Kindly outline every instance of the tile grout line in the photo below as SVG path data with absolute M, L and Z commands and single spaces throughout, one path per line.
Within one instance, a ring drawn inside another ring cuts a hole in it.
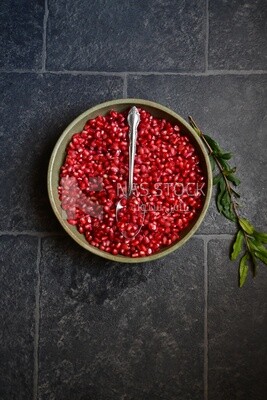
M 262 75 L 267 74 L 267 70 L 206 70 L 208 71 L 200 72 L 193 71 L 183 72 L 170 72 L 166 71 L 162 72 L 156 71 L 128 71 L 127 73 L 128 75 L 145 76 L 153 75 L 158 76 L 197 76 L 195 77 L 202 76 L 214 76 L 218 75 L 222 76 L 227 75 Z
M 124 71 L 120 72 L 114 71 L 95 71 L 71 70 L 59 71 L 47 70 L 15 69 L 12 70 L 0 69 L 0 73 L 11 74 L 44 74 L 64 75 L 83 76 L 106 76 L 113 77 L 111 76 L 124 77 L 127 73 L 127 75 L 144 76 L 187 76 L 191 77 L 208 76 L 229 76 L 234 75 L 238 76 L 261 75 L 267 75 L 267 70 L 208 70 L 204 72 L 196 72 L 192 71 L 186 72 L 173 72 L 141 71 Z
M 35 298 L 35 324 L 34 347 L 34 361 L 33 384 L 33 400 L 37 400 L 38 396 L 38 391 L 39 369 L 39 341 L 40 319 L 40 290 L 41 282 L 40 271 L 41 249 L 41 238 L 38 239 L 38 240 L 37 263 L 36 261 L 37 273 L 37 280 Z
M 127 72 L 121 72 L 113 71 L 115 72 L 109 71 L 94 71 L 74 70 L 65 70 L 61 71 L 51 70 L 48 70 L 44 71 L 48 74 L 61 75 L 72 75 L 77 76 L 81 75 L 86 76 L 103 76 L 114 77 L 112 76 L 124 78 L 125 74 L 127 74 Z M 35 72 L 38 73 L 38 71 Z
M 127 91 L 128 87 L 127 89 L 128 80 L 127 73 L 124 73 L 123 76 L 123 98 L 127 98 Z
M 206 0 L 206 32 L 205 49 L 205 72 L 209 71 L 208 70 L 208 61 L 209 43 L 209 0 Z
M 208 400 L 208 253 L 208 243 L 209 239 L 207 238 L 203 238 L 204 246 L 204 372 L 203 376 L 204 382 L 204 400 Z
M 48 0 L 44 0 L 45 10 L 43 22 L 43 39 L 42 58 L 42 67 L 40 72 L 42 72 L 42 73 L 46 71 L 47 50 L 47 26 L 49 10 L 48 7 Z
M 0 236 L 20 236 L 18 235 L 26 236 L 30 236 L 42 238 L 45 237 L 60 236 L 64 236 L 64 232 L 44 232 L 26 231 L 0 231 Z
M 228 233 L 216 234 L 218 233 L 210 234 L 197 234 L 197 233 L 192 237 L 195 237 L 201 239 L 205 239 L 209 240 L 214 239 L 224 239 L 229 240 L 227 239 L 232 239 L 234 234 Z

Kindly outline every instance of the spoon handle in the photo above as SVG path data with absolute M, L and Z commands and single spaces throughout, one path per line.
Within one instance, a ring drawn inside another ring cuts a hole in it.
M 140 122 L 140 115 L 137 108 L 135 106 L 130 109 L 127 119 L 129 126 L 129 173 L 128 190 L 127 197 L 130 197 L 133 189 L 133 183 L 134 167 L 134 163 L 136 151 L 137 129 Z

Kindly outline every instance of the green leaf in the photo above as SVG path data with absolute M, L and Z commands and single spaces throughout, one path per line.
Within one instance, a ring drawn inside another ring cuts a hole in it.
M 208 135 L 204 135 L 205 138 L 212 150 L 216 153 L 221 153 L 222 151 L 218 143 L 213 139 L 209 136 Z
M 257 240 L 253 238 L 248 238 L 248 242 L 250 247 L 255 251 L 257 251 L 261 253 L 265 256 L 267 257 L 267 250 L 262 243 Z
M 232 172 L 232 169 L 228 162 L 223 159 L 220 158 L 220 163 L 224 170 L 225 175 L 227 175 L 227 172 L 230 173 Z
M 218 188 L 218 192 L 216 200 L 217 207 L 219 212 L 221 213 L 223 210 L 223 206 L 221 202 L 221 200 L 223 196 L 226 191 L 225 187 L 225 183 L 224 180 L 220 180 Z
M 233 207 L 231 201 L 231 199 L 227 190 L 225 190 L 225 191 L 222 197 L 221 196 L 222 213 L 226 218 L 234 222 L 236 221 L 236 217 L 233 211 Z
M 232 206 L 231 204 L 231 207 L 228 209 L 223 209 L 222 214 L 228 219 L 233 222 L 236 222 L 236 217 L 233 211 Z
M 249 268 L 247 262 L 249 256 L 248 253 L 244 253 L 246 254 L 241 258 L 239 266 L 239 285 L 241 288 L 244 284 L 246 280 Z
M 221 173 L 220 173 L 214 177 L 213 178 L 213 185 L 217 185 L 222 178 L 223 180 L 223 177 Z
M 228 180 L 232 182 L 235 186 L 238 186 L 241 182 L 239 179 L 232 174 L 228 174 L 227 177 Z
M 248 240 L 249 247 L 251 251 L 252 256 L 255 260 L 255 256 L 267 265 L 267 250 L 263 244 L 254 238 L 249 237 Z
M 225 170 L 224 173 L 226 176 L 231 175 L 229 174 L 234 174 L 236 171 L 236 167 L 232 167 L 234 168 L 230 168 L 229 170 Z
M 212 155 L 209 155 L 209 158 L 211 166 L 212 171 L 214 171 L 215 167 L 215 163 L 214 159 Z
M 223 209 L 230 209 L 231 204 L 231 200 L 229 194 L 227 190 L 226 189 L 221 199 L 221 203 L 223 207 Z
M 236 238 L 233 244 L 233 250 L 231 254 L 231 260 L 236 260 L 236 259 L 239 255 L 241 251 L 243 243 L 244 237 L 242 230 L 239 230 L 237 233 Z
M 263 263 L 267 265 L 267 257 L 263 254 L 262 253 L 262 252 L 255 251 L 255 257 L 256 257 L 262 261 Z
M 255 238 L 263 243 L 267 243 L 267 233 L 260 232 L 254 231 L 253 235 Z
M 254 227 L 252 225 L 247 219 L 241 218 L 239 219 L 239 223 L 243 230 L 250 235 L 252 235 L 254 231 Z
M 224 179 L 220 179 L 222 180 L 219 180 L 217 197 L 216 198 L 216 204 L 219 212 L 221 213 L 228 219 L 235 222 L 236 221 L 236 217 L 233 211 L 233 207 L 231 201 L 228 191 L 227 192 L 226 187 Z
M 251 253 L 250 254 L 252 264 L 252 268 L 253 276 L 254 277 L 256 276 L 257 270 L 258 268 L 256 259 L 254 254 L 253 252 Z
M 222 153 L 220 156 L 222 159 L 227 160 L 231 159 L 232 155 L 231 153 Z

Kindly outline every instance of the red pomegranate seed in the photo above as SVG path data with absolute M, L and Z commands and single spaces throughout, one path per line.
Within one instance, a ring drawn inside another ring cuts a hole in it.
M 205 180 L 199 158 L 194 147 L 189 138 L 180 126 L 172 124 L 164 119 L 154 118 L 147 110 L 139 109 L 141 119 L 138 129 L 137 149 L 134 176 L 135 189 L 131 204 L 124 208 L 119 222 L 116 221 L 116 204 L 125 195 L 128 181 L 128 135 L 127 112 L 110 111 L 106 116 L 99 116 L 88 121 L 81 132 L 74 134 L 66 150 L 66 159 L 61 168 L 58 194 L 69 224 L 76 225 L 77 229 L 91 245 L 114 255 L 122 255 L 136 258 L 150 255 L 178 241 L 182 232 L 198 215 L 204 201 Z M 142 229 L 138 230 L 141 223 Z M 127 231 L 127 236 L 122 234 Z

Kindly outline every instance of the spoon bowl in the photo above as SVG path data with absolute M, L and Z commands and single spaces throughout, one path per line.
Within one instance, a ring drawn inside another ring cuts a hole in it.
M 134 239 L 138 234 L 141 230 L 143 226 L 145 217 L 145 213 L 141 199 L 132 195 L 129 197 L 124 195 L 118 202 L 116 208 L 116 217 L 117 225 L 119 229 L 123 236 L 127 239 Z

